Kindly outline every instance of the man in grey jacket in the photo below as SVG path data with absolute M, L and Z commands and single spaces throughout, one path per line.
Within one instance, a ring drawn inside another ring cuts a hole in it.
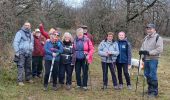
M 18 73 L 18 83 L 21 87 L 22 86 L 24 85 L 23 81 L 24 71 L 25 69 L 25 78 L 26 82 L 33 83 L 33 81 L 31 79 L 31 59 L 32 55 L 33 47 L 34 42 L 32 33 L 31 32 L 31 24 L 29 22 L 25 22 L 23 26 L 16 34 L 13 42 L 13 46 L 15 53 L 15 58 L 19 58 L 15 61 L 17 63 Z
M 155 24 L 148 24 L 146 28 L 147 35 L 144 39 L 143 43 L 142 44 L 141 50 L 139 51 L 139 55 L 144 55 L 144 74 L 147 79 L 148 89 L 148 96 L 151 97 L 156 97 L 158 94 L 158 81 L 157 74 L 158 60 L 159 56 L 160 58 L 160 53 L 164 52 L 163 51 L 163 39 L 158 35 L 156 31 L 156 27 Z

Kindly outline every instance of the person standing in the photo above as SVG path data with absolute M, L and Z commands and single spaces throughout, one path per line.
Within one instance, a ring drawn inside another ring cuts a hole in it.
M 17 63 L 18 75 L 18 83 L 21 87 L 22 86 L 24 85 L 23 80 L 24 82 L 23 76 L 24 78 L 24 70 L 25 72 L 25 78 L 26 82 L 33 83 L 33 81 L 31 79 L 31 62 L 33 47 L 34 43 L 34 39 L 32 34 L 31 31 L 31 24 L 29 22 L 25 22 L 23 26 L 16 34 L 13 42 L 13 46 L 15 53 L 15 57 L 19 58 L 18 59 Z
M 65 75 L 66 73 L 66 89 L 69 90 L 71 89 L 72 81 L 72 73 L 74 68 L 75 67 L 71 65 L 73 50 L 73 39 L 72 35 L 68 32 L 65 32 L 62 39 L 63 47 L 63 53 L 61 55 L 59 70 L 59 82 L 62 86 L 64 83 Z
M 147 36 L 145 37 L 140 50 L 139 53 L 139 55 L 144 55 L 144 74 L 147 80 L 148 88 L 148 96 L 151 97 L 156 97 L 158 94 L 158 79 L 157 74 L 158 62 L 160 55 L 163 51 L 163 40 L 156 31 L 156 25 L 151 23 L 146 26 L 146 28 Z
M 40 30 L 39 29 L 35 29 L 34 33 L 33 31 L 34 41 L 34 49 L 32 55 L 32 74 L 33 78 L 39 77 L 40 79 L 41 75 L 43 66 L 43 62 L 44 50 L 44 45 L 46 40 L 44 36 L 42 36 Z
M 48 84 L 49 76 L 51 67 L 52 61 L 54 58 L 54 63 L 52 71 L 53 85 L 53 89 L 55 92 L 58 88 L 57 87 L 57 82 L 58 74 L 59 66 L 60 56 L 63 51 L 63 47 L 59 39 L 59 34 L 55 31 L 52 33 L 50 33 L 50 40 L 46 42 L 44 47 L 45 51 L 45 70 L 44 85 L 44 89 L 45 91 L 48 90 L 48 86 L 47 88 Z
M 115 88 L 116 90 L 118 89 L 117 80 L 115 72 L 115 64 L 117 57 L 119 53 L 119 50 L 118 45 L 116 41 L 114 41 L 113 36 L 114 38 L 114 33 L 112 32 L 108 32 L 107 35 L 106 39 L 101 42 L 98 47 L 98 53 L 100 57 L 101 55 L 101 61 L 102 59 L 101 65 L 102 63 L 103 79 L 103 85 L 102 89 L 107 89 L 108 83 L 108 66 L 109 68 L 111 73 L 114 90 Z
M 132 89 L 131 85 L 130 76 L 128 72 L 128 67 L 132 66 L 131 65 L 131 54 L 132 56 L 131 51 L 131 47 L 130 43 L 127 39 L 125 32 L 119 32 L 118 35 L 118 41 L 117 41 L 119 48 L 119 54 L 117 58 L 116 63 L 118 74 L 119 85 L 119 89 L 122 89 L 123 87 L 122 71 L 123 68 L 124 75 L 126 80 L 127 86 L 127 87 L 130 91 Z
M 84 36 L 85 36 L 90 39 L 94 47 L 94 40 L 92 34 L 88 33 L 88 27 L 86 25 L 82 25 L 81 28 L 83 28 L 83 30 Z
M 81 88 L 82 87 L 84 91 L 88 90 L 87 85 L 88 80 L 88 76 L 89 64 L 92 63 L 92 59 L 94 51 L 94 47 L 93 47 L 92 43 L 89 38 L 85 37 L 83 33 L 83 29 L 82 28 L 78 28 L 76 31 L 76 35 L 77 35 L 74 41 L 73 46 L 73 55 L 72 64 L 75 65 L 76 78 L 77 82 L 77 88 Z M 82 78 L 81 75 L 81 70 L 82 72 Z

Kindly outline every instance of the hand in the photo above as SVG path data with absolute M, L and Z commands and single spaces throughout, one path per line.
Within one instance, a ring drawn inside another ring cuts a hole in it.
M 52 53 L 52 56 L 55 57 L 58 55 L 56 53 Z
M 40 26 L 40 27 L 44 25 L 42 23 L 38 25 Z
M 131 69 L 131 65 L 128 65 L 128 69 Z
M 50 40 L 51 39 L 47 39 L 46 42 L 49 42 Z
M 89 55 L 88 56 L 87 54 L 86 59 L 89 59 Z
M 58 49 L 55 48 L 50 48 L 51 51 L 54 52 Z
M 15 56 L 19 57 L 19 53 L 16 53 Z
M 139 55 L 149 55 L 149 51 L 144 50 L 140 50 L 139 53 Z

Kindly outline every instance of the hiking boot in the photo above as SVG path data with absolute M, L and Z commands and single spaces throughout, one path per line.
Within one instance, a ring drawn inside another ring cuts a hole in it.
M 42 89 L 45 91 L 49 90 L 48 89 L 46 86 Z
M 24 83 L 22 82 L 18 82 L 19 87 L 20 86 L 24 86 Z
M 71 89 L 71 85 L 66 85 L 66 89 L 69 90 Z
M 156 97 L 155 95 L 151 94 L 150 95 L 149 93 L 148 98 L 153 99 L 157 98 Z
M 132 90 L 132 86 L 130 85 L 128 85 L 127 88 L 128 90 Z
M 119 89 L 123 89 L 123 84 L 119 84 Z
M 114 89 L 117 90 L 120 88 L 118 86 L 114 86 Z
M 76 89 L 81 89 L 81 86 L 76 86 Z
M 89 89 L 85 86 L 84 88 L 83 86 L 83 90 L 86 91 Z
M 101 89 L 105 90 L 106 88 L 107 90 L 107 86 L 105 84 Z
M 53 85 L 52 90 L 57 91 L 58 88 L 55 86 L 54 87 Z
M 30 79 L 31 80 L 25 81 L 28 83 L 34 83 L 34 81 Z

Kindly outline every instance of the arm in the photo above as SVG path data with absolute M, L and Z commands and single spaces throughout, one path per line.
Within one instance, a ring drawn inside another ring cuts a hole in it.
M 49 46 L 49 42 L 46 42 L 44 48 L 46 54 L 52 55 L 52 51 L 51 51 Z
M 103 43 L 101 42 L 98 47 L 98 52 L 99 56 L 102 56 L 107 57 L 108 56 L 106 52 L 103 51 L 104 47 L 103 48 Z
M 94 47 L 91 41 L 92 40 L 87 41 L 89 42 L 89 55 L 91 55 L 92 56 L 94 52 Z
M 128 42 L 127 46 L 128 44 L 128 65 L 131 65 L 131 60 L 132 54 L 131 49 L 132 51 L 131 46 L 131 44 Z
M 115 50 L 110 52 L 110 53 L 115 56 L 118 56 L 119 54 L 119 50 L 118 43 L 116 41 L 114 47 L 115 45 L 114 49 Z
M 45 38 L 48 39 L 50 38 L 47 32 L 45 32 L 43 24 L 40 24 L 40 28 L 39 26 L 40 31 Z
M 149 51 L 149 54 L 155 56 L 153 55 L 158 55 L 163 52 L 163 40 L 160 36 L 156 44 L 156 48 L 153 50 Z
M 21 38 L 21 33 L 19 32 L 17 32 L 14 39 L 13 43 L 13 47 L 15 52 L 15 54 L 19 55 L 19 46 Z

